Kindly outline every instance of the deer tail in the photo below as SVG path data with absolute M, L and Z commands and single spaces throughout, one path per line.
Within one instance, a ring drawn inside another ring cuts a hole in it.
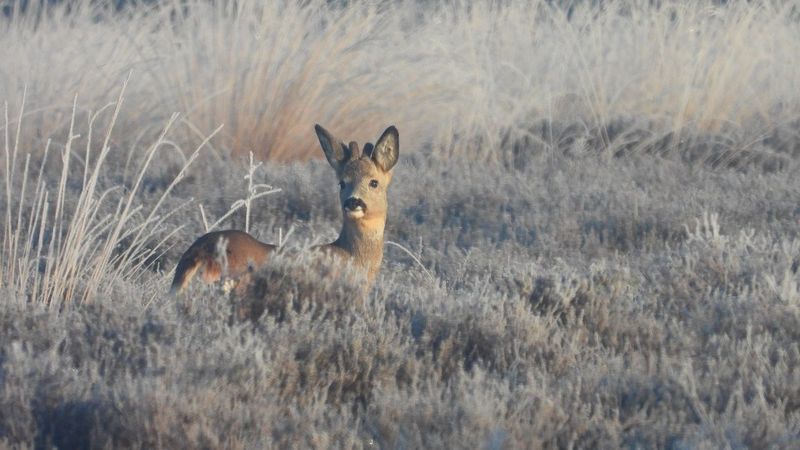
M 180 260 L 176 268 L 170 291 L 170 295 L 177 295 L 183 292 L 204 262 L 203 258 L 197 252 L 187 251 Z

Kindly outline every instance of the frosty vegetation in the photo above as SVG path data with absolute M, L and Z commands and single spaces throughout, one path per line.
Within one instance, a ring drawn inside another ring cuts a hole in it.
M 749 2 L 715 6 L 686 3 L 506 2 L 210 2 L 192 0 L 115 7 L 116 2 L 70 2 L 46 8 L 10 1 L 0 14 L 0 96 L 4 103 L 0 166 L 0 447 L 44 448 L 794 448 L 800 439 L 800 130 L 800 16 L 793 4 Z M 392 182 L 384 266 L 369 297 L 355 302 L 359 279 L 329 280 L 303 249 L 335 238 L 340 219 L 335 180 L 312 131 L 319 122 L 346 140 L 371 141 L 390 123 L 400 128 L 400 159 Z M 245 229 L 263 241 L 284 244 L 286 251 L 258 274 L 244 297 L 197 285 L 182 298 L 167 296 L 171 272 L 184 248 L 211 227 Z

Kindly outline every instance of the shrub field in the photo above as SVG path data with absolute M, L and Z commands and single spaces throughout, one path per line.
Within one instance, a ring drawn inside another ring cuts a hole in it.
M 427 448 L 734 448 L 800 448 L 800 6 L 797 2 L 393 1 L 12 1 L 0 2 L 0 239 L 0 448 Z M 315 138 L 315 122 L 347 140 L 374 141 L 390 123 L 400 129 L 400 161 L 393 172 L 383 268 L 367 298 L 359 298 L 359 280 L 328 278 L 305 249 L 335 239 L 341 222 L 336 180 Z M 182 252 L 203 232 L 223 228 L 246 229 L 259 239 L 286 247 L 254 279 L 246 295 L 229 294 L 220 286 L 193 285 L 183 297 L 168 296 L 173 269 Z

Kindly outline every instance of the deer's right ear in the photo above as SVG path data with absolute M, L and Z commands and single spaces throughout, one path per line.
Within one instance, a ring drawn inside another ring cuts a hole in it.
M 399 154 L 399 135 L 396 126 L 389 126 L 383 133 L 376 143 L 371 153 L 371 157 L 378 167 L 379 167 L 385 172 L 389 172 L 397 162 Z
M 317 124 L 315 126 L 315 130 L 327 160 L 332 167 L 338 172 L 339 172 L 344 165 L 352 156 L 350 148 L 342 142 L 334 137 L 332 134 L 321 126 Z

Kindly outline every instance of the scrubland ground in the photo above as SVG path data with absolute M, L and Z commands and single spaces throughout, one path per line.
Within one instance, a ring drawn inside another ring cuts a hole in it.
M 120 10 L 75 2 L 45 10 L 9 3 L 0 22 L 0 95 L 6 101 L 0 207 L 4 226 L 0 278 L 0 446 L 45 448 L 797 448 L 800 441 L 800 88 L 800 21 L 795 3 L 739 3 L 717 6 L 623 2 L 612 5 L 535 3 L 285 2 L 266 5 L 197 1 L 141 5 Z M 344 139 L 372 140 L 391 122 L 400 128 L 401 158 L 392 184 L 384 268 L 366 302 L 354 302 L 354 280 L 325 280 L 301 249 L 335 237 L 340 218 L 334 177 L 314 140 L 313 123 L 321 122 Z M 264 241 L 284 243 L 288 251 L 257 275 L 248 297 L 232 298 L 217 287 L 192 289 L 184 298 L 166 296 L 173 266 L 193 239 L 212 227 L 245 228 Z

